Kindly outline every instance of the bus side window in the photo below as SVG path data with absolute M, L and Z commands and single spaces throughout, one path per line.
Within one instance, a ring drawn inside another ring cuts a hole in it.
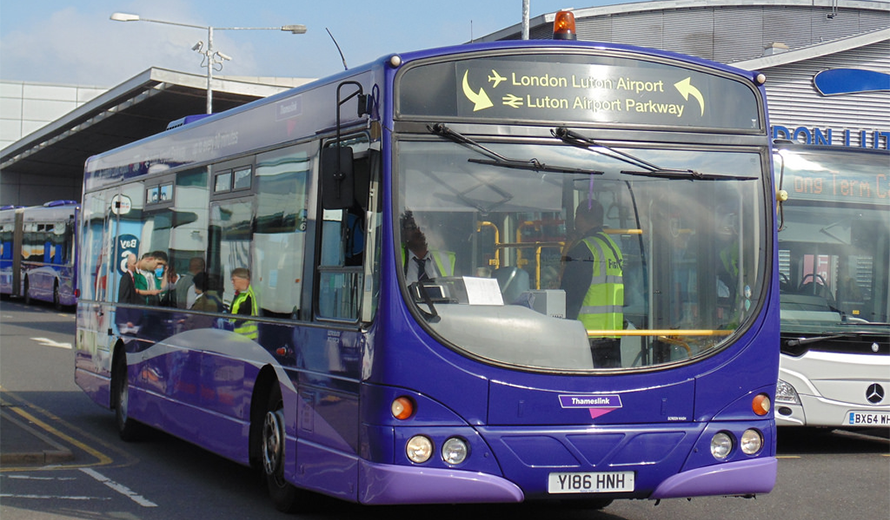
M 260 302 L 264 315 L 282 318 L 298 317 L 301 309 L 301 300 L 307 223 L 309 174 L 311 170 L 310 144 L 302 144 L 258 155 L 256 161 L 256 228 L 253 238 L 254 249 L 252 286 L 261 294 Z

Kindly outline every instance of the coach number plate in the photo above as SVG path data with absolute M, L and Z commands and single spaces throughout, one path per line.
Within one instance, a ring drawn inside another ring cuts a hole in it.
M 549 473 L 548 492 L 552 494 L 581 493 L 634 492 L 635 472 L 559 472 L 561 473 Z
M 847 419 L 844 424 L 846 425 L 863 426 L 886 426 L 890 425 L 890 413 L 872 413 L 862 411 L 864 412 L 849 412 L 847 415 Z

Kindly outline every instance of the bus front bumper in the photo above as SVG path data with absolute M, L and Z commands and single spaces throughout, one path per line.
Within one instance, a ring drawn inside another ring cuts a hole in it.
M 524 501 L 524 494 L 518 486 L 503 478 L 482 473 L 456 470 L 388 465 L 361 461 L 359 478 L 362 494 L 359 498 L 360 503 L 372 505 L 409 504 L 476 503 L 515 503 Z
M 744 496 L 769 493 L 774 488 L 777 472 L 777 459 L 772 456 L 744 461 L 732 462 L 698 468 L 680 473 L 668 478 L 657 487 L 650 497 L 651 499 L 682 498 L 721 495 Z

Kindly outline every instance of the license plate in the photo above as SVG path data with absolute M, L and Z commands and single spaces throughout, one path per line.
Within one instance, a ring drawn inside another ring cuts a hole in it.
M 845 425 L 868 426 L 890 426 L 890 413 L 851 412 L 848 412 L 846 421 L 844 423 Z
M 559 472 L 561 473 L 549 473 L 548 490 L 549 494 L 583 493 L 626 492 L 634 492 L 635 472 Z

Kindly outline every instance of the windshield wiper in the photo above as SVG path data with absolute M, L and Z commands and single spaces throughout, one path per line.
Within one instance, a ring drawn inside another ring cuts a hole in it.
M 672 179 L 695 180 L 757 180 L 759 177 L 710 174 L 705 174 L 689 169 L 676 169 L 664 168 L 627 153 L 584 136 L 565 127 L 558 127 L 551 130 L 551 134 L 565 143 L 627 163 L 642 169 L 644 171 L 623 170 L 619 173 L 631 175 Z M 608 152 L 604 152 L 595 148 L 599 148 Z
M 442 123 L 427 125 L 430 132 L 449 139 L 457 143 L 465 145 L 474 149 L 481 154 L 490 157 L 490 159 L 468 159 L 468 162 L 485 165 L 551 173 L 573 173 L 593 175 L 600 175 L 605 172 L 559 166 L 546 165 L 535 158 L 529 160 L 511 159 L 493 151 L 470 138 L 452 130 Z
M 757 177 L 719 174 L 705 174 L 694 170 L 686 169 L 666 169 L 660 168 L 655 170 L 641 171 L 622 170 L 620 173 L 629 175 L 672 179 L 693 180 L 757 180 Z
M 842 334 L 825 335 L 786 340 L 785 344 L 790 347 L 805 345 L 834 339 L 849 338 L 855 338 L 859 337 L 859 333 L 840 333 Z
M 662 168 L 625 152 L 618 150 L 577 133 L 565 127 L 558 127 L 550 131 L 552 135 L 566 143 L 581 148 L 586 149 L 594 153 L 607 156 L 649 171 L 661 170 Z M 591 146 L 601 148 L 611 153 L 605 153 L 599 150 L 591 148 Z

